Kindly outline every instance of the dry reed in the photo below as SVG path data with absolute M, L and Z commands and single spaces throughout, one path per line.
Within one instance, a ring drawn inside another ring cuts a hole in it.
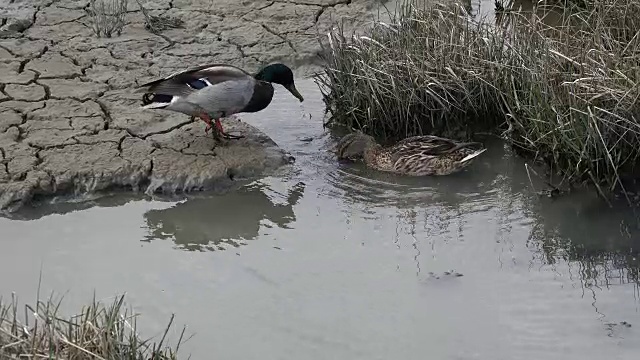
M 184 329 L 176 346 L 172 348 L 165 344 L 166 338 L 173 321 L 173 315 L 158 344 L 143 340 L 136 331 L 136 315 L 124 310 L 124 296 L 119 296 L 109 305 L 95 300 L 83 307 L 77 315 L 64 318 L 59 313 L 60 301 L 55 301 L 51 298 L 45 301 L 38 300 L 36 309 L 28 305 L 24 306 L 24 319 L 20 319 L 22 312 L 14 294 L 9 302 L 4 302 L 0 298 L 0 359 L 57 359 L 80 360 L 98 359 L 121 360 L 172 360 L 177 358 L 177 352 L 183 339 Z
M 120 35 L 125 24 L 125 16 L 127 12 L 128 0 L 90 0 L 89 7 L 89 11 L 92 21 L 92 28 L 96 36 L 110 38 L 114 32 L 119 35 Z
M 325 72 L 316 78 L 333 122 L 386 138 L 398 138 L 425 133 L 466 139 L 478 132 L 495 132 L 501 134 L 512 144 L 526 153 L 543 160 L 570 180 L 579 181 L 588 180 L 612 189 L 621 184 L 621 177 L 634 174 L 640 159 L 640 127 L 638 123 L 640 84 L 640 0 L 584 0 L 580 7 L 570 6 L 562 15 L 560 24 L 548 26 L 536 12 L 526 14 L 510 11 L 502 16 L 498 24 L 473 19 L 459 3 L 442 4 L 411 0 L 401 5 L 389 23 L 377 22 L 361 36 L 346 34 L 340 26 L 328 34 L 329 40 L 324 46 Z

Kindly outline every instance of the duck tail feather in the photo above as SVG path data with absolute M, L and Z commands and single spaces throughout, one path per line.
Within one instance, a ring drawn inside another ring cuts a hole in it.
M 469 161 L 485 152 L 487 150 L 486 148 L 473 152 L 473 153 L 468 155 L 459 161 L 460 163 L 464 163 Z
M 165 108 L 171 104 L 169 103 L 160 103 L 156 102 L 154 103 L 153 103 L 141 106 L 142 109 L 160 109 Z
M 160 109 L 165 108 L 170 105 L 174 101 L 174 97 L 170 95 L 158 94 L 149 93 L 145 93 L 142 98 L 142 109 Z

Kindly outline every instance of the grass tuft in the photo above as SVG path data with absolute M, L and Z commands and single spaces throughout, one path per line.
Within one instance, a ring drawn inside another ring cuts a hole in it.
M 94 298 L 90 304 L 85 306 L 74 316 L 64 317 L 59 314 L 60 302 L 50 298 L 46 301 L 38 300 L 36 309 L 29 305 L 24 306 L 24 318 L 20 319 L 21 313 L 16 296 L 12 294 L 11 301 L 5 302 L 0 298 L 0 359 L 65 359 L 74 360 L 97 359 L 120 360 L 177 360 L 177 352 L 183 340 L 184 328 L 175 348 L 165 345 L 167 335 L 173 322 L 173 315 L 159 342 L 155 343 L 141 338 L 136 331 L 136 315 L 124 310 L 124 296 L 119 296 L 110 304 L 104 304 Z
M 640 104 L 640 16 L 640 0 L 583 0 L 579 6 L 567 5 L 560 15 L 560 24 L 547 25 L 539 9 L 528 13 L 512 11 L 501 14 L 497 23 L 471 17 L 462 4 L 448 2 L 444 4 L 407 0 L 396 11 L 389 22 L 378 21 L 360 35 L 347 34 L 340 25 L 330 32 L 324 45 L 325 71 L 316 78 L 331 117 L 331 122 L 384 138 L 396 139 L 419 134 L 431 134 L 461 139 L 470 137 L 479 132 L 498 133 L 523 152 L 544 161 L 573 182 L 589 181 L 612 190 L 622 185 L 621 178 L 635 174 L 640 160 Z
M 128 0 L 90 0 L 89 7 L 89 13 L 91 16 L 92 24 L 92 28 L 97 37 L 105 37 L 110 38 L 114 33 L 120 35 L 125 24 L 125 16 L 127 12 Z
M 145 28 L 151 32 L 157 34 L 167 29 L 182 28 L 184 27 L 184 21 L 178 18 L 170 16 L 162 15 L 151 15 L 148 11 L 143 5 L 140 0 L 136 0 L 137 3 L 142 13 L 145 18 Z

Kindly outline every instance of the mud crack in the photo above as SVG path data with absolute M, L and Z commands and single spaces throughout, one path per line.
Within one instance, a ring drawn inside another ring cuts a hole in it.
M 243 47 L 243 46 L 238 43 L 237 43 L 230 39 L 225 39 L 223 40 L 223 38 L 219 37 L 219 40 L 226 41 L 228 44 L 234 46 L 240 54 L 242 58 L 251 58 L 259 63 L 259 59 L 253 55 L 249 55 L 244 52 Z M 258 43 L 257 40 L 256 42 L 248 45 L 248 46 L 252 46 Z
M 9 161 L 10 160 L 6 159 L 6 154 L 4 149 L 0 147 L 0 154 L 1 158 L 0 160 L 0 164 L 2 164 L 5 171 L 7 175 L 10 175 L 8 165 Z
M 69 192 L 78 183 L 91 183 L 78 191 L 96 192 L 115 187 L 130 191 L 147 183 L 152 191 L 158 188 L 176 192 L 192 188 L 205 188 L 226 177 L 239 178 L 270 170 L 290 161 L 262 132 L 242 122 L 227 124 L 231 129 L 247 134 L 246 139 L 223 147 L 196 133 L 191 119 L 138 112 L 137 96 L 131 93 L 137 78 L 191 65 L 186 63 L 208 57 L 231 62 L 264 63 L 279 60 L 305 65 L 317 50 L 309 30 L 328 21 L 336 6 L 342 12 L 363 13 L 353 0 L 271 0 L 240 2 L 225 1 L 214 5 L 169 0 L 163 4 L 154 4 L 148 15 L 180 16 L 185 25 L 183 30 L 173 30 L 163 35 L 144 28 L 143 13 L 134 6 L 121 38 L 95 39 L 88 17 L 88 0 L 74 1 L 41 0 L 37 2 L 14 1 L 29 8 L 25 23 L 32 22 L 17 39 L 3 40 L 0 51 L 8 60 L 3 68 L 12 80 L 0 80 L 11 85 L 0 84 L 1 108 L 16 111 L 7 127 L 9 144 L 0 149 L 0 177 L 4 182 L 9 171 L 10 187 L 1 184 L 0 210 L 27 205 L 34 197 L 41 198 Z M 68 36 L 57 32 L 61 26 L 70 32 Z M 249 30 L 236 24 L 250 24 Z
M 321 7 L 316 14 L 315 18 L 315 22 L 317 23 L 322 15 L 327 9 L 335 7 L 339 5 L 350 5 L 352 2 L 352 0 L 341 0 L 330 4 L 322 5 L 321 6 Z
M 43 56 L 48 52 L 49 48 L 49 46 L 45 45 L 41 51 L 36 55 L 32 57 L 25 59 L 21 61 L 20 62 L 18 70 L 18 74 L 24 72 L 25 67 L 30 61 L 41 58 Z
M 264 10 L 272 6 L 279 1 L 269 1 L 268 3 L 263 6 L 256 9 L 252 9 L 247 11 L 247 12 L 240 16 L 240 18 L 243 18 L 249 14 L 253 12 L 260 11 Z
M 297 54 L 298 52 L 291 41 L 288 38 L 272 29 L 268 26 L 266 24 L 251 20 L 248 20 L 251 22 L 259 25 L 268 32 L 278 37 L 288 44 L 289 47 Z
M 116 127 L 115 129 L 122 130 L 126 131 L 130 136 L 143 140 L 145 140 L 151 136 L 155 135 L 166 134 L 182 128 L 192 123 L 190 119 L 173 126 L 166 129 L 147 133 L 143 134 L 138 134 L 134 133 L 131 129 L 125 128 L 120 128 Z
M 108 130 L 110 126 L 113 122 L 113 119 L 109 110 L 107 106 L 101 101 L 97 99 L 92 100 L 99 106 L 103 114 L 104 121 L 104 125 L 103 130 Z

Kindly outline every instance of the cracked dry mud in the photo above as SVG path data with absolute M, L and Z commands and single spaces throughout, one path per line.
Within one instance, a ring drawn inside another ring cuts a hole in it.
M 164 111 L 140 110 L 140 94 L 132 92 L 137 84 L 196 64 L 207 63 L 230 63 L 254 73 L 261 65 L 280 60 L 297 69 L 298 76 L 319 61 L 317 34 L 326 32 L 338 17 L 350 17 L 355 28 L 380 0 L 278 0 L 274 1 L 208 0 L 169 0 L 141 1 L 149 14 L 171 16 L 184 20 L 183 28 L 171 29 L 155 34 L 145 29 L 144 16 L 135 0 L 130 0 L 124 29 L 120 36 L 97 38 L 92 32 L 87 0 L 0 0 L 0 211 L 15 211 L 35 197 L 92 192 L 109 189 L 130 189 L 148 192 L 175 192 L 206 188 L 231 176 L 256 176 L 279 167 L 288 161 L 288 157 L 272 140 L 259 130 L 235 118 L 222 119 L 228 132 L 242 132 L 246 138 L 212 150 L 215 144 L 210 135 L 205 135 L 202 122 L 191 122 L 188 116 Z

